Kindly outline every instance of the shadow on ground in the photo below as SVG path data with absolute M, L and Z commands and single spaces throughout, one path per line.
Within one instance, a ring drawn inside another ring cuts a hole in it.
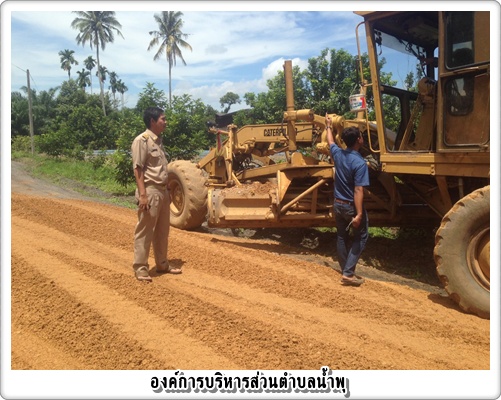
M 371 236 L 363 253 L 357 271 L 372 279 L 398 282 L 413 287 L 422 289 L 439 294 L 445 293 L 436 274 L 435 265 L 433 257 L 434 239 L 434 233 L 417 230 L 401 230 L 396 237 L 375 237 Z M 254 243 L 230 241 L 232 243 L 245 247 L 274 252 L 279 254 L 315 262 L 339 271 L 339 266 L 337 262 L 336 245 L 337 235 L 335 231 L 331 232 L 308 228 L 278 229 L 274 228 L 258 229 L 218 229 L 208 228 L 205 224 L 199 231 L 220 236 L 214 239 L 222 243 L 230 242 L 223 237 L 242 237 L 247 239 L 266 240 L 270 243 L 258 242 Z

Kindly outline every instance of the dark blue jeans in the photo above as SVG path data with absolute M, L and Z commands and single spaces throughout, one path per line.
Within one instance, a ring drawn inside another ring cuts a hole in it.
M 353 205 L 334 202 L 334 211 L 336 220 L 337 234 L 337 251 L 338 259 L 342 272 L 343 276 L 352 277 L 355 273 L 355 268 L 368 239 L 368 217 L 365 208 L 363 210 L 361 225 L 356 229 L 351 226 L 352 238 L 350 236 L 350 231 L 345 231 L 352 219 L 356 214 L 355 206 Z

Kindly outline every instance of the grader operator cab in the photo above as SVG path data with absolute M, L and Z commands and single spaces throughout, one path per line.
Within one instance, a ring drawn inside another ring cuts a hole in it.
M 438 274 L 449 295 L 464 311 L 490 318 L 490 162 L 489 151 L 490 105 L 489 12 L 357 12 L 364 20 L 356 27 L 357 43 L 359 27 L 365 26 L 370 75 L 365 71 L 361 61 L 358 65 L 361 89 L 351 100 L 354 119 L 332 114 L 335 137 L 341 147 L 340 132 L 348 126 L 357 126 L 363 133 L 366 142 L 362 152 L 369 165 L 371 185 L 365 192 L 365 204 L 372 226 L 401 227 L 429 227 L 437 229 L 434 253 Z M 326 117 L 308 109 L 296 110 L 294 106 L 291 61 L 284 64 L 286 106 L 282 121 L 274 124 L 239 126 L 229 124 L 225 130 L 212 126 L 209 130 L 217 135 L 217 146 L 196 164 L 186 161 L 174 161 L 169 166 L 169 187 L 171 191 L 171 225 L 181 229 L 197 229 L 206 219 L 210 227 L 250 228 L 335 227 L 333 211 L 333 183 L 335 167 L 330 159 L 324 123 Z M 410 57 L 422 70 L 417 90 L 412 91 L 383 83 L 377 57 L 391 57 L 402 53 L 407 64 Z

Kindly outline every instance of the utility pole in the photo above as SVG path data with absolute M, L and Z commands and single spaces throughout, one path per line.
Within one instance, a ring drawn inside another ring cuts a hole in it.
M 29 71 L 27 68 L 27 81 L 28 95 L 29 115 L 30 134 L 31 144 L 31 152 L 33 156 L 34 154 L 34 133 L 33 122 L 32 105 L 32 101 L 30 85 L 30 78 Z

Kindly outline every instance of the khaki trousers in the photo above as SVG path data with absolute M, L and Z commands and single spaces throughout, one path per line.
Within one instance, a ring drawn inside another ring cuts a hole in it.
M 133 267 L 134 271 L 143 266 L 149 267 L 148 261 L 151 245 L 153 244 L 154 259 L 157 267 L 168 268 L 167 254 L 168 246 L 168 238 L 170 226 L 170 196 L 168 190 L 155 186 L 146 186 L 146 192 L 150 208 L 147 210 L 138 209 L 138 221 L 135 228 L 134 241 L 134 260 Z M 136 188 L 136 200 L 139 201 L 138 191 Z

